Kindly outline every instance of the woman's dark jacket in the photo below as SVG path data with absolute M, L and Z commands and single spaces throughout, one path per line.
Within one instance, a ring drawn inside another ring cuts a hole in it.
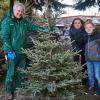
M 85 48 L 85 57 L 86 61 L 100 61 L 100 33 L 97 31 L 95 31 L 92 35 L 88 35 L 88 37 L 86 38 L 84 38 Z
M 71 39 L 71 41 L 75 41 L 72 43 L 72 46 L 74 50 L 75 51 L 79 51 L 80 50 L 84 51 L 85 49 L 84 39 L 86 36 L 87 35 L 84 28 L 82 28 L 78 30 L 72 27 L 71 29 L 70 27 L 69 34 L 69 35 Z

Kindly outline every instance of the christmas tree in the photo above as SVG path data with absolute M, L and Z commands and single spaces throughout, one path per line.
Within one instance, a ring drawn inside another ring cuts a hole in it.
M 43 97 L 43 100 L 49 100 L 48 98 L 53 96 L 56 97 L 56 100 L 72 100 L 76 94 L 81 92 L 82 84 L 81 86 L 81 81 L 82 77 L 81 70 L 80 66 L 73 61 L 73 56 L 77 54 L 78 53 L 73 52 L 73 51 L 71 48 L 71 43 L 69 38 L 68 38 L 65 40 L 63 40 L 57 41 L 55 35 L 54 35 L 51 33 L 40 33 L 37 40 L 32 39 L 34 44 L 34 50 L 33 48 L 25 50 L 24 51 L 24 52 L 31 61 L 30 64 L 31 67 L 27 67 L 27 71 L 25 71 L 25 73 L 28 79 L 25 84 L 26 84 L 24 89 L 24 91 L 26 87 L 26 91 L 31 91 L 36 97 L 40 95 L 44 96 Z M 52 100 L 54 100 L 53 98 Z

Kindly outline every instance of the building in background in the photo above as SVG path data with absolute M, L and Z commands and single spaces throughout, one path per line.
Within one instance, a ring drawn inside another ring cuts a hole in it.
M 56 26 L 58 26 L 62 25 L 60 26 L 65 25 L 67 27 L 69 27 L 71 24 L 73 20 L 73 19 L 78 18 L 80 18 L 85 21 L 88 19 L 94 20 L 93 21 L 93 23 L 97 25 L 100 25 L 100 16 L 87 16 L 83 15 L 79 15 L 77 16 L 73 16 L 61 17 L 57 18 L 56 22 Z

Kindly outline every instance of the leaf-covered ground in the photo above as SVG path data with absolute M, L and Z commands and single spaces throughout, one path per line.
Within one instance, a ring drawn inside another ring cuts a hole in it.
M 81 95 L 76 96 L 74 100 L 100 100 L 100 96 L 94 96 L 93 94 L 86 96 L 87 95 L 83 95 L 79 94 Z M 0 100 L 5 100 L 4 97 L 4 93 L 2 93 L 2 89 L 4 84 L 4 78 L 5 80 L 4 76 L 5 76 L 4 74 L 2 78 L 0 78 Z M 19 95 L 17 95 L 14 100 L 35 100 L 30 98 L 30 97 Z M 51 98 L 53 99 L 51 100 L 57 100 L 55 99 Z
M 76 96 L 75 100 L 100 100 L 100 97 L 98 96 L 88 95 L 90 96 L 82 95 L 78 95 L 80 96 Z

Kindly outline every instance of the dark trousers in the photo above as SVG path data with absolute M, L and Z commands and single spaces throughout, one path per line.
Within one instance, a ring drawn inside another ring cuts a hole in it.
M 74 56 L 74 61 L 78 63 L 80 62 L 81 65 L 85 65 L 82 67 L 82 73 L 84 74 L 87 69 L 85 58 L 85 56 L 84 52 L 82 52 L 78 55 Z M 82 81 L 82 85 L 86 85 L 87 83 L 87 78 L 83 78 Z
M 19 70 L 23 69 L 24 70 L 25 69 L 26 61 L 26 56 L 23 54 L 16 54 L 16 58 L 13 60 L 8 60 L 8 68 L 5 82 L 6 92 L 11 93 L 13 93 L 15 88 L 21 88 L 22 87 L 23 77 L 23 73 Z M 13 82 L 14 84 L 14 77 L 16 80 L 16 85 L 14 86 Z

